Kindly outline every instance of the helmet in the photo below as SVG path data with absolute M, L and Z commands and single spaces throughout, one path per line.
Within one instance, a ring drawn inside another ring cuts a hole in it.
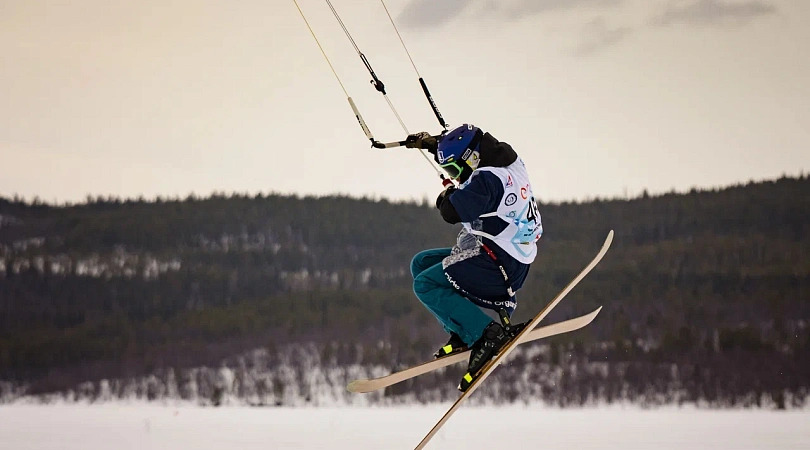
M 478 149 L 481 138 L 483 135 L 483 131 L 471 124 L 465 124 L 446 133 L 440 138 L 435 156 L 435 160 L 450 177 L 464 183 L 479 165 L 479 153 Z

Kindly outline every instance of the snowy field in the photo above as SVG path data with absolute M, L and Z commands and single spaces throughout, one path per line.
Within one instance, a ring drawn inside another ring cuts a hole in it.
M 42 449 L 80 450 L 125 449 L 263 450 L 274 449 L 412 449 L 444 412 L 446 405 L 386 408 L 277 408 L 162 406 L 139 404 L 41 406 L 23 405 L 0 406 L 0 450 Z M 810 449 L 810 411 L 707 410 L 666 408 L 646 411 L 634 408 L 551 409 L 539 407 L 462 407 L 426 448 L 437 449 L 491 450 L 495 442 L 518 448 L 566 449 Z

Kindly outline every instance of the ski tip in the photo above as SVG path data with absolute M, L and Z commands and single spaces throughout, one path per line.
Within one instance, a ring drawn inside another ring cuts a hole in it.
M 581 328 L 593 322 L 602 309 L 602 306 L 600 306 L 588 314 L 587 314 L 575 319 L 572 319 L 572 321 L 579 319 L 583 319 L 585 321 L 584 322 L 581 326 L 576 329 Z
M 615 230 L 611 229 L 608 234 L 603 244 L 597 257 L 596 256 L 596 260 L 600 260 L 601 258 L 607 251 L 611 245 L 613 241 L 614 237 L 614 231 Z

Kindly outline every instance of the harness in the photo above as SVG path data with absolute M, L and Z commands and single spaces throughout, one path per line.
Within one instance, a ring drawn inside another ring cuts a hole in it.
M 507 273 L 505 269 L 498 259 L 494 252 L 485 244 L 482 241 L 481 246 L 489 257 L 498 265 L 500 271 L 504 279 L 505 283 L 507 287 L 507 292 L 510 296 L 510 300 L 514 299 L 515 295 L 515 291 L 513 289 Z
M 486 253 L 498 267 L 504 279 L 507 289 L 508 298 L 504 300 L 491 300 L 482 298 L 471 293 L 464 289 L 452 278 L 450 274 L 445 271 L 445 275 L 457 291 L 474 303 L 481 307 L 497 311 L 502 315 L 501 311 L 505 312 L 506 317 L 510 317 L 516 307 L 515 291 L 512 287 L 511 282 L 505 269 L 498 259 L 494 252 L 482 242 L 480 244 Z

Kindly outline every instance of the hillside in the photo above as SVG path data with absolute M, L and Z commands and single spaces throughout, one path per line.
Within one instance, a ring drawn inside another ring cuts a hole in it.
M 311 345 L 334 363 L 389 367 L 420 361 L 445 339 L 439 328 L 410 291 L 409 257 L 424 248 L 451 245 L 458 228 L 444 223 L 429 205 L 337 197 L 309 198 L 258 195 L 148 201 L 97 199 L 80 205 L 58 206 L 0 198 L 0 380 L 26 383 L 28 393 L 55 392 L 88 381 L 129 378 L 220 363 L 230 357 L 262 348 L 272 356 L 290 343 Z M 539 256 L 519 297 L 515 320 L 526 320 L 562 287 L 592 255 L 609 229 L 617 231 L 613 247 L 603 262 L 546 320 L 557 320 L 605 306 L 597 320 L 585 330 L 550 341 L 533 361 L 555 369 L 571 364 L 604 364 L 604 370 L 584 371 L 542 394 L 574 404 L 585 393 L 605 399 L 631 388 L 644 396 L 670 393 L 673 378 L 687 401 L 723 401 L 730 404 L 767 393 L 782 407 L 803 403 L 810 387 L 810 255 L 810 179 L 802 177 L 663 196 L 540 205 L 545 229 Z M 416 383 L 445 383 L 442 377 Z M 392 389 L 386 395 L 400 396 L 405 390 Z

